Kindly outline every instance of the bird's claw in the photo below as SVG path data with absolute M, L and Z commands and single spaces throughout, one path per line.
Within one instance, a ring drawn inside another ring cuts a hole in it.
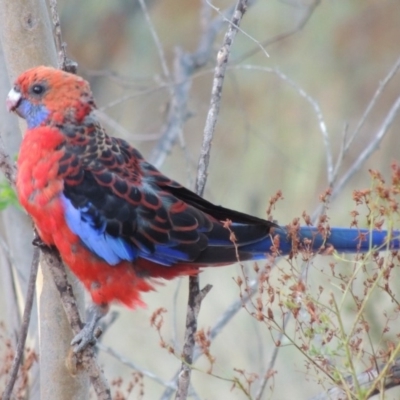
M 47 249 L 50 247 L 44 243 L 40 237 L 36 236 L 32 241 L 32 245 L 41 249 Z
M 87 322 L 79 333 L 75 336 L 71 342 L 71 345 L 75 354 L 80 352 L 90 345 L 95 345 L 102 332 L 101 328 L 97 326 L 98 321 L 107 313 L 108 307 L 105 305 L 97 305 L 93 304 L 87 311 Z
M 74 353 L 78 353 L 82 351 L 89 346 L 93 346 L 96 344 L 98 337 L 102 334 L 101 328 L 91 326 L 90 324 L 86 324 L 78 334 L 72 339 L 71 344 L 73 348 Z

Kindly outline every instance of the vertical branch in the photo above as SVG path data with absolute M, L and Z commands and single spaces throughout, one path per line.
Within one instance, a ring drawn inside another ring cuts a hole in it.
M 217 63 L 215 69 L 211 95 L 210 107 L 207 115 L 203 138 L 201 153 L 198 165 L 198 171 L 196 185 L 196 193 L 200 195 L 203 194 L 207 178 L 207 171 L 209 163 L 212 141 L 218 117 L 221 101 L 223 84 L 228 61 L 232 45 L 242 18 L 247 8 L 247 0 L 239 0 L 235 10 L 230 24 L 224 38 L 223 44 L 217 55 Z
M 57 10 L 57 0 L 50 0 L 49 3 L 50 12 L 53 25 L 54 33 L 54 38 L 56 45 L 58 56 L 58 67 L 63 70 L 72 73 L 77 73 L 77 63 L 71 60 L 67 56 L 66 49 L 67 45 L 62 39 L 60 19 Z
M 31 314 L 34 298 L 35 287 L 38 269 L 39 261 L 39 249 L 35 249 L 32 261 L 30 277 L 29 276 L 28 291 L 26 297 L 27 300 L 22 322 L 22 329 L 18 341 L 16 352 L 11 369 L 11 371 L 9 375 L 9 379 L 2 397 L 3 400 L 9 400 L 11 397 L 15 381 L 16 381 L 19 367 L 21 363 L 24 351 L 26 338 L 28 331 Z
M 210 106 L 206 121 L 203 138 L 203 142 L 198 167 L 198 171 L 196 183 L 196 193 L 202 195 L 204 191 L 207 178 L 207 171 L 209 163 L 212 141 L 219 113 L 223 84 L 227 65 L 232 44 L 238 30 L 239 25 L 247 7 L 247 0 L 239 0 L 237 4 L 230 24 L 225 35 L 222 46 L 217 55 L 217 63 L 215 69 L 212 89 Z M 191 374 L 191 365 L 193 361 L 193 356 L 195 341 L 195 334 L 197 330 L 197 318 L 199 313 L 202 300 L 211 288 L 208 284 L 202 291 L 200 289 L 198 276 L 189 277 L 189 294 L 186 324 L 185 341 L 183 351 L 183 359 L 177 385 L 178 387 L 176 398 L 180 400 L 187 398 Z
M 166 122 L 161 134 L 161 137 L 150 154 L 149 161 L 159 169 L 181 133 L 181 125 L 185 122 L 187 112 L 186 107 L 192 83 L 192 78 L 194 73 L 206 65 L 212 54 L 215 40 L 223 25 L 225 18 L 230 18 L 233 14 L 233 8 L 231 7 L 219 15 L 211 21 L 204 22 L 204 29 L 196 50 L 192 53 L 183 52 L 179 48 L 176 52 L 176 55 L 174 63 L 173 76 L 175 87 L 173 91 L 171 105 Z M 206 4 L 204 4 L 205 9 L 210 7 Z

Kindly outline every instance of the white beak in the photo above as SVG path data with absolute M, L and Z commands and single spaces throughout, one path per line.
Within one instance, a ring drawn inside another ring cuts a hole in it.
M 21 99 L 21 93 L 14 88 L 9 91 L 6 101 L 6 106 L 8 111 L 14 111 L 18 105 Z

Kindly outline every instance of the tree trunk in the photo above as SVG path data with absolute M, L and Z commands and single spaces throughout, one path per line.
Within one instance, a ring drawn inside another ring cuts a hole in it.
M 65 361 L 69 350 L 72 334 L 63 309 L 48 266 L 41 262 L 37 295 L 38 302 L 40 341 L 40 398 L 46 400 L 51 398 L 59 400 L 82 399 L 88 398 L 89 381 L 84 373 L 80 373 L 75 377 L 71 376 L 66 367 Z M 57 66 L 57 54 L 54 42 L 49 15 L 45 0 L 0 0 L 0 36 L 9 76 L 11 82 L 22 72 L 27 69 L 40 64 Z M 23 215 L 11 211 L 4 219 L 5 227 L 10 248 L 18 250 L 15 254 L 15 267 L 17 271 L 25 271 L 31 263 L 26 260 L 27 247 L 32 237 L 32 230 Z M 74 285 L 73 290 L 75 294 L 82 299 L 82 288 L 78 285 Z M 8 147 L 13 152 L 15 148 L 13 140 L 13 145 Z M 26 129 L 21 123 L 21 131 Z

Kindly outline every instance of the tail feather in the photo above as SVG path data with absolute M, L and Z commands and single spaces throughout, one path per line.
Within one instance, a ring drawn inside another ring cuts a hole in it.
M 338 252 L 343 253 L 361 253 L 369 251 L 370 249 L 383 250 L 395 250 L 400 249 L 400 231 L 382 231 L 363 229 L 341 228 L 331 228 L 330 232 L 326 236 L 320 233 L 316 227 L 301 227 L 296 234 L 290 235 L 287 229 L 283 227 L 275 228 L 273 233 L 269 236 L 256 243 L 254 243 L 240 247 L 240 252 L 248 252 L 253 254 L 253 259 L 258 259 L 262 257 L 262 254 L 275 252 L 281 255 L 287 255 L 291 253 L 295 247 L 302 249 L 308 249 L 315 252 L 323 252 L 332 247 Z M 278 248 L 275 247 L 278 242 Z

